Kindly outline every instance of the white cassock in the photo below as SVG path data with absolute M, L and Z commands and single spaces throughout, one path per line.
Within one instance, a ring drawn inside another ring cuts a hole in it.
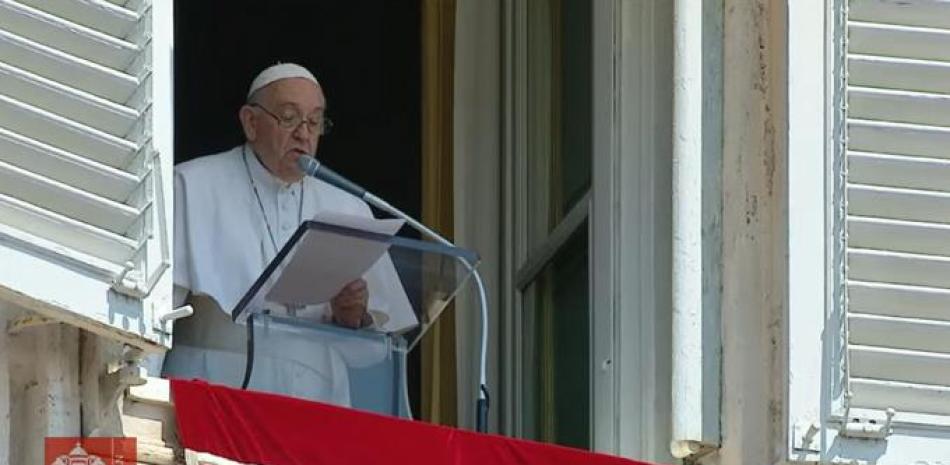
M 297 183 L 288 185 L 271 175 L 260 163 L 249 146 L 239 146 L 226 152 L 198 158 L 175 167 L 175 261 L 174 282 L 178 300 L 189 290 L 196 315 L 176 322 L 174 343 L 165 360 L 164 375 L 174 377 L 200 378 L 223 384 L 240 385 L 244 373 L 246 327 L 230 322 L 230 312 L 302 221 L 311 219 L 320 212 L 327 212 L 372 217 L 371 209 L 361 200 L 324 182 L 308 177 Z M 377 348 L 323 343 L 310 338 L 287 336 L 257 342 L 251 388 L 348 406 L 350 402 L 347 366 L 364 366 L 380 360 L 387 355 L 383 346 Z M 388 314 L 380 330 L 397 331 L 415 325 L 416 320 L 388 254 L 366 274 L 370 296 L 369 307 Z M 323 321 L 329 320 L 328 305 L 309 308 L 308 316 Z M 385 283 L 385 289 L 400 289 L 397 293 L 374 292 L 375 283 Z

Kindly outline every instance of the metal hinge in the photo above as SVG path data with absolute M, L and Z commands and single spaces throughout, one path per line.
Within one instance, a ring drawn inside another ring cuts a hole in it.
M 850 416 L 850 410 L 846 410 L 844 421 L 839 430 L 838 435 L 841 437 L 878 440 L 884 440 L 892 434 L 892 422 L 896 412 L 894 408 L 888 408 L 885 412 L 887 418 L 883 420 L 870 418 L 854 417 Z

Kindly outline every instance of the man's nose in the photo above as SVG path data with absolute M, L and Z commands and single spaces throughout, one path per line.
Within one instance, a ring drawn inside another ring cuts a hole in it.
M 312 131 L 306 121 L 302 121 L 294 130 L 292 134 L 300 140 L 305 141 L 309 141 L 314 135 L 314 131 Z

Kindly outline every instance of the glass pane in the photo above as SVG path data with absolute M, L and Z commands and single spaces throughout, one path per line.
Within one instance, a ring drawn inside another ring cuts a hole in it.
M 528 228 L 530 244 L 541 242 L 589 188 L 591 181 L 591 7 L 590 1 L 566 0 L 530 0 L 528 8 L 527 43 L 528 50 L 527 75 L 528 132 L 527 137 Z
M 334 326 L 328 320 L 328 301 L 355 276 L 365 280 L 369 291 L 368 307 L 375 326 L 366 330 L 398 335 L 407 341 L 407 350 L 411 350 L 467 281 L 479 260 L 476 253 L 463 249 L 399 236 L 393 236 L 313 220 L 304 222 L 231 311 L 234 321 L 243 324 L 250 314 L 267 313 Z M 347 263 L 352 269 L 342 271 L 333 263 Z
M 523 430 L 526 438 L 586 449 L 590 448 L 590 321 L 587 223 L 585 222 L 526 290 L 524 296 L 523 381 Z

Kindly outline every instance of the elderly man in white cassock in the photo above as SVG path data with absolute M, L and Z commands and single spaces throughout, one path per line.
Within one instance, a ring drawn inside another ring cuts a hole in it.
M 305 176 L 296 163 L 300 156 L 313 155 L 330 123 L 325 114 L 327 104 L 320 84 L 308 70 L 298 65 L 286 63 L 265 68 L 252 82 L 246 100 L 238 114 L 247 142 L 228 151 L 184 162 L 175 169 L 175 306 L 190 303 L 195 309 L 194 316 L 175 322 L 175 343 L 164 361 L 165 376 L 196 378 L 232 385 L 240 385 L 245 365 L 246 328 L 231 321 L 229 313 L 301 223 L 324 211 L 369 217 L 373 216 L 365 202 L 320 180 Z M 257 349 L 251 388 L 275 392 L 348 406 L 350 401 L 347 365 L 365 363 L 375 352 L 289 338 L 282 347 L 277 340 Z M 367 281 L 399 280 L 389 259 L 372 267 L 365 277 L 349 283 L 326 305 L 310 308 L 311 317 L 354 330 L 377 325 L 367 308 L 374 298 L 395 298 L 403 308 L 409 304 L 406 296 L 373 296 Z M 411 311 L 387 316 L 384 331 L 414 324 Z M 372 308 L 387 308 L 385 303 Z

